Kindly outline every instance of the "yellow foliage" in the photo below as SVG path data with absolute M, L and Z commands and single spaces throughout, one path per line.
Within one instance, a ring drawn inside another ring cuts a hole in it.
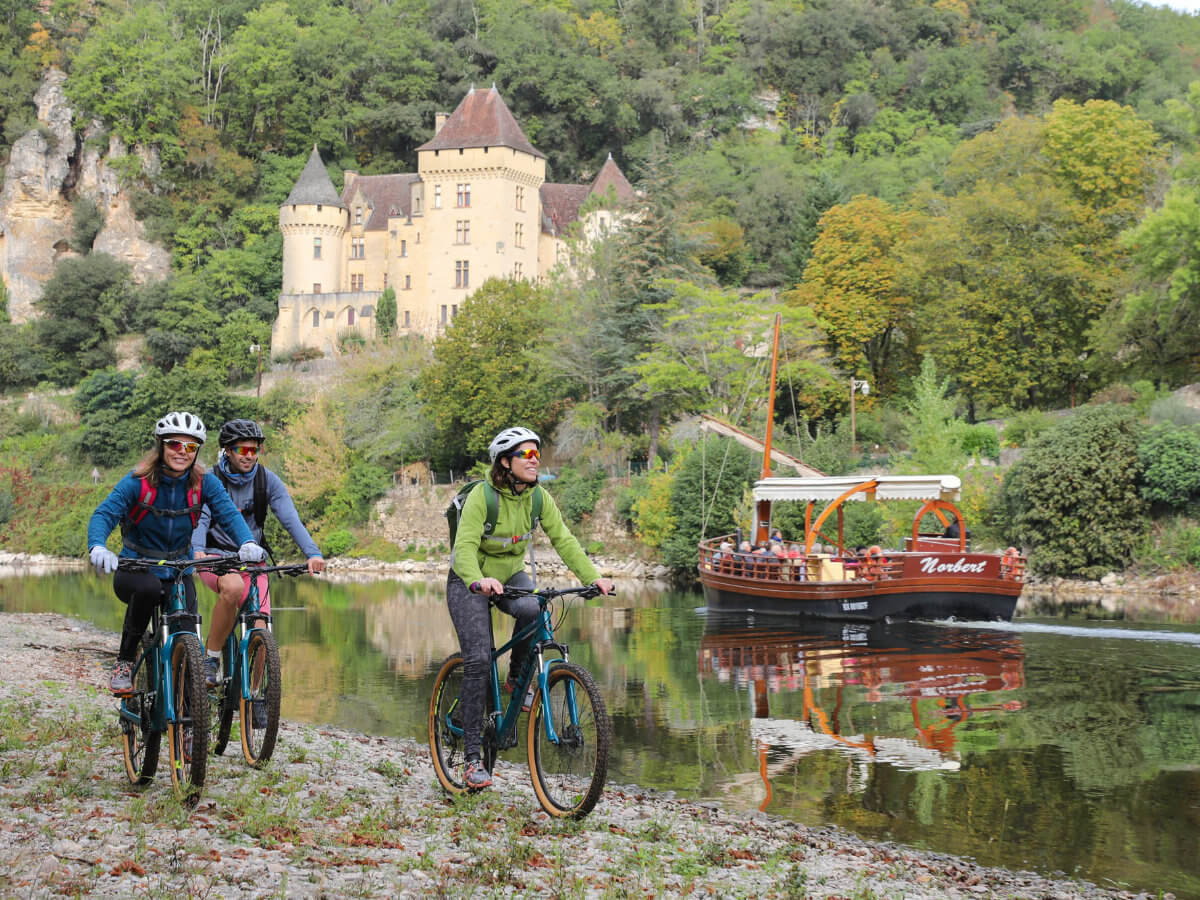
M 317 498 L 331 496 L 337 493 L 345 483 L 348 472 L 348 450 L 343 441 L 344 425 L 340 412 L 333 408 L 328 398 L 323 397 L 312 405 L 303 415 L 288 426 L 283 436 L 286 446 L 287 471 L 289 488 L 295 499 L 308 504 Z
M 656 549 L 660 548 L 673 531 L 676 523 L 674 518 L 670 513 L 670 490 L 675 477 L 669 471 L 655 473 L 649 477 L 649 490 L 633 504 L 633 514 L 636 537 L 648 546 Z

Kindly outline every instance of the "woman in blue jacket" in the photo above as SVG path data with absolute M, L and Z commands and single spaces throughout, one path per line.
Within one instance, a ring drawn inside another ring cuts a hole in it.
M 191 534 L 206 503 L 218 523 L 237 541 L 242 562 L 262 562 L 266 552 L 255 542 L 245 522 L 218 479 L 197 462 L 196 456 L 206 437 L 206 428 L 198 416 L 188 412 L 169 412 L 155 423 L 155 445 L 117 485 L 92 514 L 87 531 L 90 561 L 100 574 L 114 573 L 114 592 L 127 605 L 118 656 L 109 685 L 114 694 L 124 695 L 132 692 L 132 668 L 139 642 L 165 592 L 172 571 L 163 567 L 146 572 L 117 571 L 118 556 L 106 547 L 107 538 L 119 523 L 122 531 L 122 558 L 177 559 L 190 555 Z M 196 591 L 190 572 L 184 577 L 187 611 L 194 616 L 197 611 Z

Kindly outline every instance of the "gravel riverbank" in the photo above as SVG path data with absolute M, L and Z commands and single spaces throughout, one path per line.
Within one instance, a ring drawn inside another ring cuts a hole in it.
M 454 802 L 439 789 L 423 744 L 284 722 L 272 764 L 262 771 L 250 770 L 231 749 L 211 762 L 204 794 L 195 810 L 184 810 L 173 797 L 168 778 L 137 791 L 124 780 L 113 701 L 103 688 L 118 638 L 82 622 L 55 615 L 0 614 L 0 898 L 84 895 L 175 897 L 476 896 L 657 897 L 697 894 L 719 897 L 806 897 L 854 900 L 961 898 L 1145 898 L 1171 895 L 1142 894 L 974 865 L 968 860 L 861 840 L 833 829 L 805 827 L 767 815 L 743 816 L 630 786 L 609 785 L 596 810 L 579 824 L 553 821 L 537 805 L 526 768 L 500 763 L 494 789 Z

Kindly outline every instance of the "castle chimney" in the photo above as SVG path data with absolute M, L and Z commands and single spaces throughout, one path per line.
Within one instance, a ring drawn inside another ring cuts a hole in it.
M 435 136 L 441 131 L 447 119 L 449 114 L 445 112 L 435 112 Z

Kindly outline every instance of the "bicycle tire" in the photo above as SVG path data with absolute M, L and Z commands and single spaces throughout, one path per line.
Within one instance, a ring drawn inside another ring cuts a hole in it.
M 206 777 L 210 719 L 209 704 L 204 673 L 204 650 L 197 636 L 189 631 L 176 634 L 171 657 L 172 686 L 174 694 L 175 721 L 169 722 L 167 729 L 171 777 L 176 790 L 187 805 L 195 805 Z
M 238 704 L 235 698 L 239 682 L 238 675 L 232 661 L 228 641 L 222 651 L 221 667 L 220 671 L 225 679 L 218 693 L 211 696 L 214 720 L 214 737 L 212 751 L 214 756 L 222 755 L 228 744 L 231 733 L 233 716 Z
M 238 687 L 241 744 L 245 761 L 255 767 L 261 767 L 271 759 L 276 742 L 280 718 L 281 692 L 281 666 L 278 648 L 273 634 L 269 631 L 256 629 L 251 634 L 245 655 L 238 665 L 245 665 L 250 675 L 250 697 L 242 696 Z M 256 701 L 265 705 L 266 719 L 262 727 L 255 727 L 253 711 Z
M 599 689 L 590 673 L 576 664 L 561 662 L 554 664 L 548 676 L 548 710 L 559 741 L 553 743 L 546 734 L 547 704 L 540 691 L 536 692 L 528 720 L 527 755 L 535 793 L 544 810 L 554 817 L 578 819 L 588 814 L 600 798 L 606 778 L 608 758 L 612 741 L 612 725 Z M 574 697 L 575 717 L 570 714 L 570 700 Z
M 142 655 L 135 665 L 134 687 L 133 694 L 122 702 L 124 709 L 138 716 L 139 724 L 135 724 L 123 716 L 120 720 L 122 751 L 127 778 L 134 785 L 143 786 L 152 782 L 157 769 L 161 746 L 162 733 L 153 729 L 153 701 L 149 699 L 150 693 L 149 659 L 154 643 L 149 635 L 144 635 L 142 642 Z
M 435 773 L 444 790 L 453 795 L 464 794 L 467 789 L 461 775 L 464 758 L 464 739 L 461 733 L 461 721 L 453 721 L 458 706 L 464 672 L 462 654 L 455 653 L 445 659 L 440 666 L 433 686 L 428 718 L 429 744 Z

